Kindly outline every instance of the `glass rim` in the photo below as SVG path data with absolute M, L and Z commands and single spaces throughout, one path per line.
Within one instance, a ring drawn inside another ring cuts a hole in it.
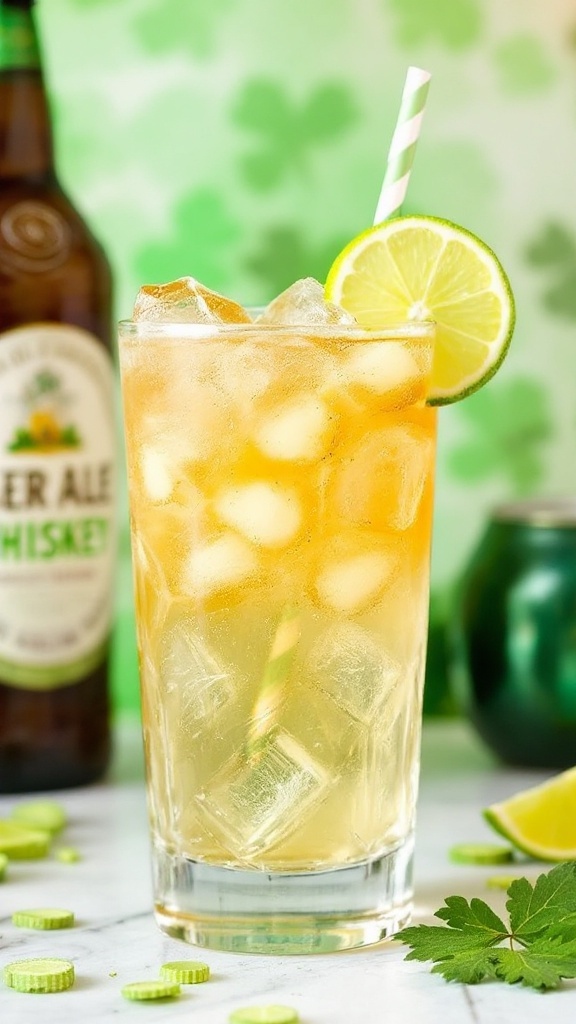
M 118 323 L 120 334 L 126 337 L 138 338 L 142 340 L 173 339 L 184 338 L 189 339 L 225 336 L 275 334 L 285 334 L 295 337 L 317 337 L 347 339 L 352 340 L 359 339 L 366 340 L 371 337 L 381 340 L 421 340 L 434 339 L 437 323 L 431 320 L 415 320 L 393 323 L 384 323 L 380 326 L 366 329 L 356 324 L 317 325 L 313 324 L 270 324 L 257 322 L 212 324 L 151 321 L 124 319 Z M 261 307 L 247 307 L 247 312 L 255 314 L 261 311 Z

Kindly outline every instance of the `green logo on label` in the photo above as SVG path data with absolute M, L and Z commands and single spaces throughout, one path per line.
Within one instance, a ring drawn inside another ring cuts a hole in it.
M 40 64 L 38 43 L 31 12 L 0 4 L 0 69 L 29 68 L 38 68 Z
M 6 447 L 7 451 L 18 454 L 33 453 L 51 454 L 60 451 L 81 448 L 81 439 L 77 429 L 74 425 L 63 420 L 69 399 L 61 384 L 59 377 L 50 370 L 46 369 L 36 374 L 24 390 L 22 397 L 22 403 L 28 411 L 27 421 L 24 425 L 17 427 L 12 438 Z

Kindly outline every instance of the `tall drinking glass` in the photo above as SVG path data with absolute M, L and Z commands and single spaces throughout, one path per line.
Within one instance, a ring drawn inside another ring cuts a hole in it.
M 145 746 L 157 920 L 164 931 L 200 945 L 246 952 L 319 952 L 369 944 L 395 932 L 409 917 L 428 597 L 435 427 L 435 410 L 424 405 L 435 331 L 431 323 L 413 323 L 366 332 L 354 327 L 281 327 L 255 323 L 224 325 L 122 323 L 120 345 Z

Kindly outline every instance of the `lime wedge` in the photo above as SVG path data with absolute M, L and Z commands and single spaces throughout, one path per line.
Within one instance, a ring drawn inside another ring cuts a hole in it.
M 0 881 L 4 880 L 8 863 L 8 858 L 5 853 L 0 853 Z
M 365 329 L 414 320 L 433 320 L 438 324 L 431 384 L 427 400 L 429 404 L 442 405 L 464 398 L 488 381 L 500 366 L 510 343 L 515 319 L 514 301 L 509 281 L 496 256 L 480 239 L 453 223 L 432 217 L 408 216 L 384 222 L 358 236 L 337 257 L 328 275 L 325 290 L 326 298 L 352 313 Z
M 493 828 L 519 849 L 537 859 L 554 862 L 576 860 L 576 768 L 572 768 L 535 787 L 522 791 L 505 801 L 493 804 L 483 811 L 484 815 Z

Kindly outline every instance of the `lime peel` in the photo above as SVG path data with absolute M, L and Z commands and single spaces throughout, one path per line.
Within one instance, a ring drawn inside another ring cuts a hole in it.
M 405 216 L 386 221 L 365 231 L 350 242 L 336 259 L 329 272 L 325 289 L 326 298 L 351 312 L 365 328 L 407 321 L 416 316 L 432 319 L 437 323 L 437 337 L 428 404 L 443 405 L 462 399 L 482 386 L 494 375 L 504 358 L 511 340 L 515 319 L 514 300 L 509 280 L 497 257 L 486 244 L 466 229 L 440 218 L 425 216 Z
M 549 862 L 576 861 L 576 768 L 572 768 L 541 784 L 518 792 L 508 799 L 491 805 L 482 812 L 486 821 L 519 850 L 534 858 Z

